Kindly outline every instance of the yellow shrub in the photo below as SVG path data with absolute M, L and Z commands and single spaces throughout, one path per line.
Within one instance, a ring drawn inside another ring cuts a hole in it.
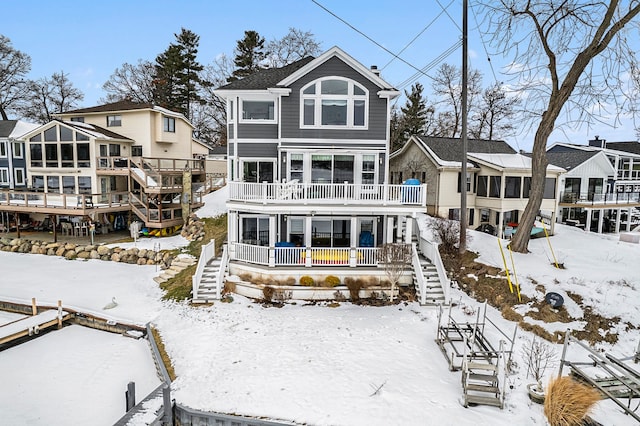
M 325 286 L 330 287 L 334 287 L 338 285 L 340 285 L 340 278 L 336 276 L 332 275 L 328 275 L 324 280 Z
M 305 275 L 300 278 L 300 285 L 305 286 L 314 286 L 315 284 L 315 282 L 313 278 Z

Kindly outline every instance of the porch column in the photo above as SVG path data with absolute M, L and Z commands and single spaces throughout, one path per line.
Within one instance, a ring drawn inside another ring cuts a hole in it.
M 616 220 L 615 229 L 615 233 L 619 233 L 620 231 L 621 213 L 621 209 L 619 208 L 617 209 L 616 210 Z
M 503 224 L 504 218 L 504 214 L 501 210 L 497 212 L 498 214 L 498 224 L 497 226 L 498 230 L 497 234 L 500 239 L 504 238 L 504 222 Z
M 276 241 L 277 234 L 276 233 L 276 215 L 269 215 L 269 243 L 268 262 L 270 267 L 275 266 L 275 249 L 274 249 Z
M 550 235 L 554 235 L 555 234 L 554 229 L 555 231 L 555 225 L 557 218 L 557 213 L 555 209 L 552 212 L 550 227 Z
M 632 217 L 631 217 L 633 209 L 631 207 L 627 209 L 627 218 L 628 218 L 627 222 L 626 231 L 629 232 L 631 231 L 631 227 Z
M 592 214 L 592 210 L 590 209 L 586 209 L 586 217 L 585 230 L 586 232 L 590 232 L 590 227 Z
M 312 216 L 307 216 L 305 220 L 305 248 L 306 246 L 305 255 L 305 267 L 312 267 L 312 252 L 311 248 L 312 244 Z
M 393 237 L 393 228 L 394 220 L 393 216 L 388 216 L 387 218 L 387 222 L 386 243 L 392 243 L 394 242 Z
M 350 239 L 350 244 L 349 267 L 357 267 L 357 248 L 359 245 L 359 235 L 357 235 L 357 217 L 351 217 L 350 224 L 350 232 L 351 236 Z
M 602 233 L 603 229 L 603 223 L 604 209 L 599 209 L 598 224 L 597 231 L 598 233 Z
M 412 217 L 406 217 L 405 238 L 405 243 L 410 244 L 411 244 L 412 240 L 413 225 L 414 221 Z
M 231 259 L 235 259 L 236 247 L 235 243 L 239 242 L 238 241 L 238 216 L 237 212 L 233 211 L 228 211 L 228 243 L 229 257 Z

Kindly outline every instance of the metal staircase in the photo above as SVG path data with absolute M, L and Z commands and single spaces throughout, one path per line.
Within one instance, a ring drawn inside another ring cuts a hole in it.
M 462 384 L 464 396 L 464 406 L 467 407 L 471 404 L 496 406 L 502 409 L 504 406 L 504 381 L 499 381 L 499 375 L 504 369 L 504 350 L 503 343 L 501 340 L 500 349 L 496 358 L 491 357 L 487 359 L 465 357 L 463 364 L 462 377 Z M 492 359 L 496 360 L 495 364 L 491 363 Z

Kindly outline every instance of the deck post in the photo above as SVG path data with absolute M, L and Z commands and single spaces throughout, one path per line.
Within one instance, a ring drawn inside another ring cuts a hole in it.
M 37 311 L 36 298 L 32 298 L 32 314 L 33 316 L 37 315 Z
M 173 414 L 171 398 L 170 391 L 170 385 L 166 384 L 162 389 L 163 393 L 163 408 L 164 406 L 163 423 L 164 425 L 173 426 Z
M 135 382 L 129 382 L 127 386 L 127 389 L 125 393 L 126 405 L 126 412 L 128 412 L 136 405 L 135 400 Z
M 62 301 L 60 300 L 58 300 L 57 306 L 58 314 L 57 318 L 58 322 L 58 329 L 61 329 L 62 327 Z

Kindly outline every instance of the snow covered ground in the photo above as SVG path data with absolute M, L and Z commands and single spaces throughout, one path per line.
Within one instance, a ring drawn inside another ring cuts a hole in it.
M 237 295 L 232 303 L 218 303 L 208 307 L 192 307 L 185 303 L 161 302 L 161 292 L 152 280 L 156 268 L 96 261 L 70 261 L 43 256 L 0 253 L 3 274 L 0 284 L 0 299 L 28 301 L 35 296 L 39 302 L 55 303 L 59 299 L 70 306 L 105 314 L 102 308 L 114 295 L 120 304 L 108 312 L 110 316 L 140 323 L 152 320 L 160 331 L 179 378 L 172 385 L 172 397 L 181 404 L 198 409 L 274 418 L 316 425 L 388 425 L 392 424 L 449 425 L 546 425 L 541 406 L 531 403 L 526 394 L 527 379 L 521 349 L 531 335 L 519 330 L 515 350 L 515 360 L 520 370 L 509 377 L 505 410 L 486 406 L 464 408 L 461 404 L 460 372 L 450 372 L 446 361 L 435 342 L 438 310 L 413 303 L 382 307 L 367 307 L 344 303 L 334 309 L 325 305 L 288 304 L 281 308 L 267 308 Z M 617 241 L 617 236 L 602 236 L 559 225 L 552 241 L 554 253 L 566 269 L 557 271 L 551 264 L 551 252 L 546 240 L 531 240 L 529 255 L 513 254 L 523 294 L 540 298 L 534 283 L 543 284 L 548 291 L 578 293 L 599 312 L 607 316 L 619 316 L 637 329 L 618 326 L 619 342 L 613 347 L 603 344 L 598 347 L 623 357 L 632 354 L 640 341 L 640 246 Z M 11 408 L 14 418 L 29 424 L 55 424 L 57 419 L 46 412 L 43 394 L 33 391 L 19 398 L 32 400 L 28 410 L 21 406 L 9 390 L 19 386 L 20 376 L 2 376 L 0 383 L 0 414 Z M 125 367 L 112 365 L 105 359 L 106 369 L 97 369 L 85 379 L 87 371 L 74 372 L 71 363 L 56 366 L 55 386 L 75 388 L 76 393 L 92 395 L 92 389 L 108 375 L 119 375 Z M 479 252 L 482 261 L 497 266 L 503 265 L 495 237 L 471 231 L 470 249 Z M 631 425 L 636 423 L 608 400 L 598 403 L 593 418 L 607 425 Z M 205 197 L 206 206 L 197 212 L 201 217 L 223 213 L 226 188 Z M 459 303 L 452 313 L 460 318 L 469 318 L 464 310 L 479 309 L 480 304 L 456 289 L 451 297 Z M 50 334 L 51 339 L 37 338 L 41 354 L 72 346 L 79 335 L 66 342 L 56 340 L 57 331 Z M 7 357 L 16 347 L 0 354 L 0 369 L 12 371 L 20 367 L 22 356 Z M 515 325 L 501 318 L 500 313 L 489 307 L 488 316 L 510 333 Z M 97 416 L 102 416 L 97 399 L 74 404 Z M 579 319 L 582 310 L 566 298 L 571 315 Z M 567 324 L 543 324 L 549 329 L 565 330 Z M 159 238 L 163 248 L 180 243 Z M 139 240 L 138 244 L 152 244 L 159 239 Z M 547 378 L 558 373 L 555 368 L 547 372 Z M 562 346 L 555 346 L 559 359 Z M 567 326 L 582 327 L 578 321 Z

